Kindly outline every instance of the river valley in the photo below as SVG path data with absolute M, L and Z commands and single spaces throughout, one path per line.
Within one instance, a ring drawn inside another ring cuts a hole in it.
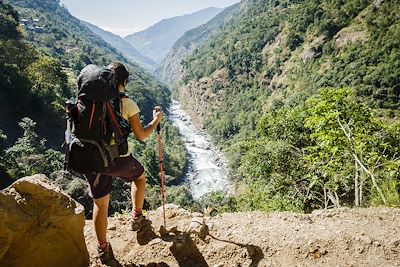
M 229 192 L 231 190 L 231 186 L 227 177 L 226 163 L 222 154 L 214 148 L 208 136 L 204 133 L 196 129 L 190 122 L 190 118 L 181 108 L 177 101 L 173 101 L 170 110 L 169 118 L 178 129 L 183 137 L 184 142 L 189 155 L 189 165 L 187 173 L 185 174 L 184 181 L 188 184 L 194 199 L 198 199 L 205 194 L 212 191 L 216 191 L 225 190 Z

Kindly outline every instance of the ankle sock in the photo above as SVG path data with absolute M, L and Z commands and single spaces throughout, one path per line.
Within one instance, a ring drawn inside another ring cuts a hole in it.
M 104 242 L 98 242 L 98 246 L 100 250 L 104 251 L 107 250 L 108 244 L 108 242 L 106 241 L 102 241 Z
M 135 208 L 131 213 L 132 219 L 134 219 L 142 213 L 142 209 L 140 208 Z

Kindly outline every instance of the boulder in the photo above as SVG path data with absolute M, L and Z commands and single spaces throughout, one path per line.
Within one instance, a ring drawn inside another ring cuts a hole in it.
M 54 185 L 42 174 L 16 180 L 10 187 L 0 191 L 0 266 L 82 266 L 89 266 L 89 257 L 85 242 L 83 230 L 85 223 L 84 208 Z

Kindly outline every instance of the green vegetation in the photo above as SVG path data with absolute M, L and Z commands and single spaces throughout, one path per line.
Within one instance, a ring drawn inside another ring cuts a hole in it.
M 37 173 L 41 173 L 49 175 L 56 170 L 62 169 L 63 165 L 63 154 L 51 149 L 46 149 L 45 145 L 46 139 L 41 139 L 40 141 L 34 130 L 36 123 L 28 118 L 23 118 L 19 125 L 23 130 L 23 136 L 18 139 L 13 146 L 5 150 L 3 160 L 1 164 L 1 167 L 6 170 L 10 177 L 20 177 L 29 176 Z
M 3 131 L 8 136 L 10 141 L 14 141 L 18 137 L 15 133 L 19 133 L 17 123 L 23 117 L 29 116 L 37 122 L 40 126 L 39 132 L 49 140 L 52 146 L 58 146 L 61 142 L 61 138 L 52 136 L 63 127 L 62 117 L 63 109 L 63 98 L 68 97 L 69 93 L 66 74 L 62 71 L 60 63 L 57 59 L 51 58 L 42 54 L 38 54 L 32 46 L 25 42 L 18 27 L 19 19 L 17 12 L 9 5 L 1 3 L 0 6 L 2 16 L 1 18 L 0 53 L 0 85 L 2 89 L 0 93 L 0 103 L 2 116 L 0 118 Z M 52 114 L 53 120 L 48 120 L 46 114 Z M 46 129 L 41 126 L 46 124 Z
M 166 192 L 166 200 L 177 204 L 183 207 L 190 208 L 193 203 L 193 199 L 186 185 L 181 185 L 181 178 L 183 177 L 187 162 L 187 152 L 181 139 L 179 131 L 168 121 L 161 124 L 161 135 L 163 155 L 163 162 L 165 181 L 167 187 Z M 157 139 L 157 135 L 153 134 L 146 142 L 140 142 L 132 138 L 129 143 L 135 155 L 143 165 L 145 169 L 147 181 L 146 208 L 151 209 L 155 209 L 161 205 L 161 184 L 158 149 Z
M 274 0 L 265 1 L 254 0 L 242 2 L 241 13 L 236 20 L 183 60 L 183 73 L 178 92 L 183 107 L 195 118 L 204 125 L 218 145 L 227 155 L 233 179 L 238 182 L 237 194 L 232 198 L 212 194 L 205 202 L 226 203 L 225 208 L 232 210 L 288 210 L 307 211 L 334 206 L 400 205 L 399 151 L 397 147 L 399 139 L 398 112 L 400 88 L 400 53 L 399 49 L 400 31 L 400 4 L 395 1 L 373 2 L 365 0 L 336 0 L 302 1 Z

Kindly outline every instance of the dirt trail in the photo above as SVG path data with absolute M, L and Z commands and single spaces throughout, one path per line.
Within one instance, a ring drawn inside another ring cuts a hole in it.
M 162 210 L 150 211 L 147 216 L 152 221 L 152 225 L 137 232 L 129 231 L 129 216 L 112 217 L 109 221 L 109 238 L 117 259 L 122 266 L 210 266 L 214 267 L 247 266 L 400 266 L 400 209 L 379 208 L 357 209 L 346 209 L 315 211 L 311 214 L 273 213 L 250 212 L 218 215 L 210 218 L 199 213 L 191 213 L 172 205 L 167 206 L 167 230 L 176 227 L 176 231 L 167 236 L 160 236 L 159 229 L 162 224 Z M 91 257 L 91 266 L 101 266 L 95 255 L 95 240 L 91 221 L 87 221 L 85 229 L 86 240 Z

